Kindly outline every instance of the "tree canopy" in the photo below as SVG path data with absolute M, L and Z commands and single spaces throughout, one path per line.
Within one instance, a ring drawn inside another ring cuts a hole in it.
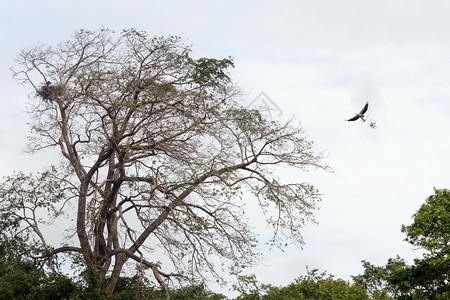
M 389 259 L 385 267 L 376 267 L 364 260 L 363 265 L 365 269 L 364 274 L 352 277 L 356 283 L 362 286 L 378 299 L 391 295 L 397 299 L 449 299 L 450 295 L 450 199 L 450 191 L 446 189 L 435 189 L 435 193 L 427 198 L 425 202 L 413 216 L 413 223 L 407 226 L 403 225 L 402 230 L 407 236 L 405 240 L 426 251 L 421 259 L 414 259 L 414 264 L 409 265 L 402 258 Z
M 261 298 L 267 300 L 319 300 L 331 299 L 342 300 L 369 300 L 371 299 L 363 288 L 357 285 L 352 285 L 341 279 L 334 279 L 334 275 L 327 275 L 325 271 L 321 273 L 316 269 L 308 270 L 307 275 L 301 276 L 295 280 L 295 282 L 283 287 L 270 287 L 266 295 Z
M 80 30 L 71 39 L 54 46 L 39 45 L 19 52 L 12 72 L 18 82 L 29 86 L 34 90 L 27 109 L 32 117 L 30 142 L 27 149 L 31 154 L 49 148 L 57 149 L 61 155 L 61 164 L 37 174 L 26 175 L 18 173 L 6 178 L 0 189 L 1 209 L 11 214 L 24 228 L 15 235 L 30 235 L 45 250 L 42 259 L 67 253 L 83 265 L 86 283 L 92 290 L 113 292 L 127 261 L 132 261 L 150 272 L 169 297 L 168 284 L 174 282 L 192 282 L 211 275 L 220 277 L 220 269 L 211 260 L 219 256 L 233 272 L 257 262 L 254 248 L 256 241 L 245 216 L 246 205 L 259 205 L 274 230 L 272 243 L 282 246 L 287 238 L 299 244 L 303 243 L 301 230 L 305 223 L 314 220 L 313 213 L 321 196 L 311 184 L 296 176 L 292 182 L 283 182 L 275 174 L 281 167 L 305 170 L 312 168 L 328 169 L 299 126 L 267 120 L 256 110 L 243 107 L 237 102 L 239 91 L 233 83 L 227 69 L 234 64 L 232 59 L 192 58 L 190 49 L 177 36 L 154 37 L 133 29 L 117 34 L 105 29 L 94 31 Z M 41 227 L 55 219 L 73 216 L 74 223 L 66 228 L 68 239 L 61 245 L 50 245 Z

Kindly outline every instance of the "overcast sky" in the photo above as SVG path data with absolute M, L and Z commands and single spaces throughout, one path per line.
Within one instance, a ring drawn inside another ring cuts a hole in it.
M 298 175 L 301 181 L 311 181 L 323 194 L 323 201 L 316 215 L 319 225 L 304 228 L 305 245 L 303 250 L 289 246 L 285 252 L 274 250 L 265 252 L 266 264 L 253 270 L 263 282 L 283 286 L 305 272 L 305 266 L 325 270 L 344 279 L 362 272 L 361 260 L 368 260 L 377 265 L 385 264 L 387 259 L 399 255 L 410 260 L 420 255 L 405 241 L 400 229 L 402 224 L 410 224 L 412 215 L 433 191 L 433 187 L 449 188 L 450 166 L 450 1 L 403 1 L 385 0 L 361 1 L 149 1 L 139 0 L 117 1 L 46 1 L 3 1 L 0 12 L 0 176 L 6 176 L 14 170 L 36 171 L 52 159 L 47 155 L 32 157 L 20 153 L 26 144 L 28 129 L 24 112 L 29 90 L 15 83 L 9 70 L 15 56 L 20 49 L 41 43 L 52 44 L 68 39 L 74 31 L 82 28 L 95 30 L 102 26 L 116 30 L 133 27 L 157 35 L 181 35 L 185 41 L 193 46 L 193 55 L 220 58 L 231 56 L 235 58 L 234 80 L 247 95 L 243 102 L 253 106 L 263 101 L 252 101 L 263 91 L 268 98 L 264 100 L 273 107 L 272 118 L 283 120 L 293 118 L 300 122 L 317 149 L 327 154 L 326 162 L 334 168 L 335 173 L 313 172 Z M 370 104 L 368 122 L 343 122 L 362 108 L 367 100 Z M 377 129 L 369 128 L 370 119 L 377 123 Z

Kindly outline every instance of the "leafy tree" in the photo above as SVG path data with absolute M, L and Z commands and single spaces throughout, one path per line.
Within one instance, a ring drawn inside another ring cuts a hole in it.
M 416 259 L 414 265 L 405 269 L 404 273 L 400 273 L 398 278 L 392 278 L 393 284 L 402 284 L 407 281 L 412 294 L 417 297 L 436 299 L 446 299 L 450 298 L 450 191 L 446 189 L 435 189 L 435 193 L 427 198 L 426 201 L 413 216 L 414 222 L 408 226 L 402 225 L 402 231 L 408 236 L 405 240 L 414 245 L 427 251 L 422 259 Z
M 207 289 L 205 285 L 201 284 L 197 285 L 193 285 L 183 288 L 178 289 L 173 292 L 173 299 L 176 300 L 223 300 L 227 299 L 224 295 L 212 292 Z
M 367 261 L 363 261 L 364 273 L 356 276 L 351 276 L 355 284 L 364 288 L 373 299 L 392 299 L 391 295 L 392 296 L 396 296 L 399 294 L 398 287 L 394 286 L 389 283 L 389 279 L 393 276 L 393 274 L 403 270 L 407 265 L 405 261 L 400 257 L 396 257 L 395 259 L 390 258 L 385 266 L 376 266 Z
M 18 82 L 32 87 L 34 91 L 29 106 L 32 134 L 27 150 L 32 153 L 48 148 L 58 149 L 63 164 L 36 175 L 16 174 L 7 178 L 0 189 L 1 210 L 15 216 L 23 228 L 22 234 L 28 234 L 45 249 L 43 259 L 62 254 L 69 254 L 83 265 L 85 283 L 94 295 L 114 292 L 127 261 L 134 261 L 150 272 L 169 298 L 169 282 L 197 282 L 210 275 L 221 277 L 211 258 L 217 256 L 234 268 L 241 269 L 257 262 L 254 247 L 256 241 L 245 219 L 245 205 L 254 199 L 242 196 L 252 192 L 274 229 L 273 244 L 282 246 L 287 238 L 302 244 L 301 229 L 305 222 L 314 221 L 313 212 L 320 197 L 314 186 L 298 178 L 294 182 L 282 183 L 273 173 L 280 167 L 291 167 L 303 170 L 311 168 L 326 168 L 299 127 L 265 120 L 258 111 L 241 107 L 235 102 L 239 94 L 226 69 L 234 65 L 231 59 L 191 58 L 189 47 L 184 46 L 178 37 L 150 37 L 144 32 L 128 29 L 117 36 L 105 28 L 94 32 L 82 30 L 71 39 L 54 47 L 41 45 L 19 52 L 13 74 Z M 68 238 L 63 246 L 48 244 L 42 224 L 63 217 L 74 218 L 74 226 L 67 227 Z
M 265 295 L 259 297 L 249 298 L 252 299 L 275 300 L 323 300 L 327 299 L 340 300 L 356 300 L 360 299 L 363 300 L 370 299 L 365 290 L 358 286 L 354 286 L 341 279 L 334 279 L 334 276 L 325 274 L 326 272 L 319 273 L 317 269 L 309 270 L 307 276 L 302 276 L 296 279 L 295 282 L 283 287 L 266 287 L 268 291 Z M 247 297 L 237 298 L 240 299 L 250 299 Z
M 446 189 L 435 189 L 435 194 L 428 197 L 417 213 L 413 215 L 414 223 L 408 226 L 403 225 L 402 230 L 407 236 L 406 241 L 429 252 L 424 256 L 429 257 L 433 257 L 437 259 L 449 257 L 450 249 L 450 191 Z
M 12 265 L 8 265 L 2 264 L 0 267 L 0 299 L 69 299 L 69 295 L 74 291 L 76 287 L 69 278 L 53 272 L 48 273 L 38 268 L 31 262 Z
M 114 293 L 104 297 L 108 300 L 139 300 L 143 299 L 148 300 L 162 300 L 166 298 L 164 291 L 154 286 L 146 280 L 138 277 L 140 276 L 134 276 L 132 277 L 120 277 Z M 223 295 L 209 291 L 204 284 L 195 284 L 184 287 L 170 290 L 171 299 L 178 300 L 223 300 L 228 299 Z
M 37 264 L 35 260 L 29 258 L 29 256 L 42 254 L 43 250 L 37 245 L 30 242 L 27 237 L 21 235 L 21 229 L 14 215 L 7 215 L 2 213 L 0 217 L 0 299 L 69 299 L 69 296 L 76 290 L 76 285 L 68 278 L 58 272 L 55 261 L 47 261 L 46 268 L 41 264 Z
M 422 259 L 415 259 L 413 265 L 407 265 L 405 261 L 400 258 L 390 259 L 385 267 L 376 267 L 367 262 L 363 262 L 365 273 L 354 277 L 355 282 L 369 290 L 374 295 L 391 295 L 397 299 L 450 299 L 450 253 L 449 249 L 450 239 L 450 191 L 446 189 L 435 189 L 435 194 L 428 197 L 423 205 L 413 216 L 414 222 L 408 226 L 403 225 L 402 230 L 407 236 L 405 240 L 426 251 Z

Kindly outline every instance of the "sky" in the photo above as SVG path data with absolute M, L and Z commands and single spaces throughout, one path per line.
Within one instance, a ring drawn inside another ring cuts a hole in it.
M 123 1 L 15 0 L 2 3 L 0 19 L 0 176 L 10 175 L 14 170 L 37 171 L 53 159 L 48 153 L 31 156 L 23 153 L 29 132 L 25 110 L 29 90 L 13 81 L 9 68 L 20 49 L 41 43 L 50 45 L 66 40 L 77 30 L 82 28 L 94 30 L 103 26 L 120 32 L 123 28 L 136 28 L 155 35 L 179 35 L 192 47 L 194 56 L 222 58 L 232 56 L 236 63 L 231 75 L 245 95 L 241 101 L 246 106 L 267 105 L 271 109 L 269 117 L 282 121 L 293 119 L 301 124 L 319 152 L 323 152 L 334 173 L 314 172 L 298 174 L 300 180 L 311 182 L 323 195 L 316 217 L 318 224 L 305 227 L 303 231 L 305 243 L 303 249 L 290 245 L 283 251 L 263 248 L 265 264 L 251 270 L 262 282 L 284 286 L 306 272 L 306 266 L 323 270 L 347 280 L 363 271 L 361 260 L 367 260 L 377 265 L 385 264 L 387 259 L 399 255 L 410 261 L 421 254 L 402 239 L 406 238 L 400 230 L 402 224 L 411 224 L 411 218 L 434 188 L 448 188 L 450 175 L 450 18 L 450 1 L 389 0 L 247 1 L 155 1 L 133 0 Z M 369 101 L 368 122 L 344 122 L 363 107 Z M 370 120 L 377 123 L 376 130 L 369 126 Z M 266 230 L 255 223 L 263 235 Z

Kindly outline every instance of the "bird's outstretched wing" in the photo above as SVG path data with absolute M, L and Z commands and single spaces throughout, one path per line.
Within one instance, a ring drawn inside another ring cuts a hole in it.
M 353 117 L 345 121 L 355 121 L 359 119 L 360 118 L 364 118 L 364 114 L 367 112 L 368 108 L 368 102 L 366 102 L 366 103 L 362 110 Z
M 358 114 L 363 115 L 367 112 L 368 108 L 368 102 L 366 102 L 365 106 L 363 108 L 360 112 L 360 113 Z
M 355 121 L 361 117 L 359 115 L 355 115 L 355 116 L 345 121 Z

